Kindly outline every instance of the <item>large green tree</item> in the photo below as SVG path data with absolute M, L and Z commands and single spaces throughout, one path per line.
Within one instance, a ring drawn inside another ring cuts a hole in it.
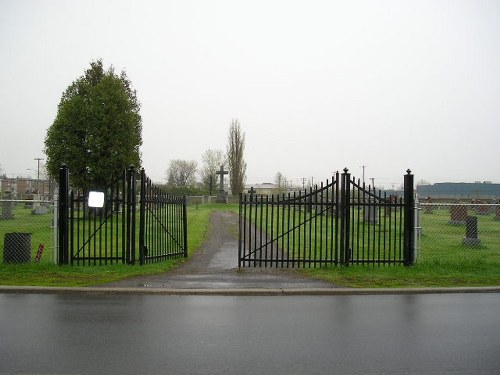
M 48 130 L 45 141 L 46 167 L 49 174 L 57 180 L 59 167 L 64 163 L 69 167 L 71 186 L 78 188 L 104 188 L 126 168 L 131 165 L 139 167 L 141 163 L 140 148 L 142 141 L 142 120 L 139 112 L 140 105 L 135 92 L 124 71 L 119 75 L 115 74 L 113 67 L 105 70 L 101 59 L 91 62 L 89 69 L 66 89 L 59 104 L 56 118 Z

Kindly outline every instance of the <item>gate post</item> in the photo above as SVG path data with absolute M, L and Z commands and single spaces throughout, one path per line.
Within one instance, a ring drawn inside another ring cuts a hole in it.
M 340 264 L 348 267 L 351 258 L 350 253 L 350 237 L 349 239 L 350 226 L 350 172 L 349 174 L 347 166 L 341 176 L 340 212 Z
M 58 248 L 59 254 L 58 265 L 64 265 L 68 264 L 69 254 L 69 233 L 68 231 L 69 227 L 68 223 L 69 219 L 69 171 L 66 165 L 62 164 L 59 170 L 59 197 L 58 216 L 59 220 L 58 231 Z
M 183 203 L 183 227 L 184 247 L 184 255 L 183 253 L 184 258 L 188 258 L 188 242 L 187 213 L 187 198 L 185 194 L 182 201 Z
M 407 169 L 407 173 L 404 177 L 404 265 L 409 266 L 413 265 L 415 260 L 414 247 L 414 240 L 415 242 L 414 233 L 414 187 L 414 177 L 411 173 L 411 169 Z

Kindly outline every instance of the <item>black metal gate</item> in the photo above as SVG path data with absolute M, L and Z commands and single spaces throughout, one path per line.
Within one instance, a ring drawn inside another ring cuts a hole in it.
M 346 167 L 343 174 L 336 173 L 332 180 L 312 189 L 280 195 L 270 195 L 242 194 L 240 198 L 239 241 L 239 267 L 315 267 L 331 265 L 369 264 L 398 264 L 411 265 L 414 261 L 414 217 L 413 176 L 409 170 L 404 179 L 404 197 L 389 196 L 351 178 Z
M 175 257 L 187 257 L 187 222 L 185 197 L 177 197 L 169 195 L 153 184 L 142 169 L 140 173 L 140 182 L 136 181 L 136 168 L 129 168 L 113 183 L 101 192 L 104 196 L 103 207 L 89 207 L 89 191 L 69 189 L 69 171 L 64 165 L 60 170 L 59 211 L 59 264 L 96 265 L 123 263 L 133 264 L 138 261 L 142 264 L 156 262 Z M 137 211 L 139 211 L 139 220 L 137 220 Z

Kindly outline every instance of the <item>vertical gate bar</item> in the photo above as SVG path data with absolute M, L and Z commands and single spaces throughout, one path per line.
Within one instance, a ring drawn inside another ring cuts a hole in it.
M 80 197 L 81 200 L 82 198 L 83 212 L 83 238 L 82 236 L 83 243 L 82 245 L 83 251 L 82 253 L 83 259 L 82 259 L 84 266 L 86 262 L 85 258 L 87 258 L 88 265 L 90 265 L 92 260 L 91 258 L 90 245 L 87 240 L 89 239 L 88 234 L 89 232 L 90 234 L 90 229 L 87 230 L 87 226 L 89 228 L 91 223 L 88 217 L 88 213 L 87 206 L 85 200 L 85 192 L 83 192 L 83 193 Z M 88 243 L 87 255 L 86 253 L 86 249 Z M 88 226 L 87 224 L 87 219 L 88 221 Z M 80 260 L 80 256 L 78 259 Z
M 372 244 L 372 266 L 375 266 L 376 258 L 376 253 L 377 249 L 376 244 L 376 225 L 374 224 L 370 227 L 372 230 L 372 235 L 373 233 L 372 239 L 373 243 Z M 376 196 L 375 188 L 373 186 L 372 188 L 372 192 L 373 200 L 372 198 L 373 204 L 373 206 L 371 206 L 373 209 L 373 214 L 374 220 L 376 217 L 376 200 L 375 196 Z M 370 214 L 370 219 L 371 217 L 371 212 Z
M 255 204 L 259 206 L 260 225 L 259 246 L 259 258 L 262 263 L 263 267 L 267 267 L 268 253 L 268 198 L 267 194 L 264 200 L 264 195 L 260 195 L 260 199 L 258 195 L 251 194 L 250 199 L 254 200 Z
M 356 193 L 357 187 L 356 189 L 356 185 L 354 176 L 351 181 L 352 189 L 352 198 L 350 198 L 351 201 L 349 213 L 350 218 L 349 221 L 351 223 L 349 233 L 349 238 L 350 248 L 351 248 L 356 245 L 355 244 L 355 234 L 356 212 L 357 202 L 355 202 Z M 352 264 L 354 261 L 352 253 L 352 251 L 350 251 L 350 255 L 349 257 Z
M 93 224 L 94 228 L 90 233 L 89 231 L 89 235 L 93 236 L 93 244 L 94 250 L 93 248 L 94 258 L 94 264 L 98 263 L 100 266 L 102 263 L 102 251 L 100 245 L 98 251 L 97 250 L 98 246 L 97 242 L 98 242 L 97 236 L 98 238 L 97 232 L 98 228 L 97 224 L 98 218 L 97 210 L 95 209 L 91 209 L 88 205 L 88 200 L 87 203 L 87 209 L 89 213 L 89 215 L 92 221 L 92 216 L 93 218 Z M 100 234 L 99 232 L 99 236 L 100 238 Z M 97 257 L 97 253 L 99 254 Z
M 326 180 L 326 192 L 322 193 L 321 202 L 321 212 L 322 216 L 320 216 L 326 220 L 321 220 L 321 232 L 322 234 L 324 229 L 325 233 L 325 240 L 324 251 L 325 253 L 324 258 L 325 264 L 325 269 L 328 265 L 328 207 L 329 209 L 328 200 L 328 191 L 329 187 L 328 180 Z M 322 249 L 323 247 L 323 239 L 322 237 L 321 243 Z M 326 205 L 325 203 L 326 200 Z
M 269 239 L 271 238 L 272 241 L 272 233 L 270 237 L 269 234 L 269 228 L 270 224 L 269 213 L 269 195 L 266 195 L 265 204 L 265 267 L 269 266 L 268 265 L 269 255 L 270 252 L 268 247 L 270 242 Z M 262 200 L 262 195 L 261 198 Z
M 340 203 L 341 207 L 340 212 L 340 263 L 345 266 L 345 208 L 345 203 L 346 195 L 345 191 L 346 185 L 345 179 L 346 180 L 347 169 L 345 167 L 343 175 L 342 173 L 341 188 Z
M 339 265 L 339 224 L 340 226 L 339 217 L 340 213 L 341 215 L 340 200 L 339 187 L 340 179 L 340 175 L 338 170 L 335 175 L 335 180 L 336 178 L 335 185 L 335 215 L 334 219 L 335 223 L 334 247 L 335 257 L 335 265 Z
M 311 268 L 312 250 L 312 214 L 313 216 L 312 209 L 313 190 L 312 186 L 310 186 L 309 191 L 309 198 L 308 207 L 309 215 L 308 219 L 309 227 L 308 236 L 309 234 L 308 243 L 308 267 Z
M 296 193 L 297 192 L 293 191 L 293 196 L 292 219 L 292 267 L 295 267 L 296 263 L 296 246 L 295 248 L 296 242 L 296 225 L 295 227 L 296 219 Z
M 366 251 L 365 232 L 366 234 L 365 227 L 366 227 L 364 218 L 365 216 L 365 210 L 367 209 L 366 204 L 366 186 L 365 182 L 363 182 L 361 192 L 362 190 L 362 199 L 361 201 L 363 214 L 363 219 L 364 220 L 358 219 L 364 223 L 361 226 L 361 248 L 362 248 L 360 261 L 361 260 L 363 260 L 363 266 L 365 265 Z
M 243 250 L 242 255 L 246 260 L 247 255 L 247 251 L 246 250 L 248 245 L 247 242 L 247 199 L 245 195 L 244 199 L 244 203 L 243 210 L 244 208 L 243 219 L 243 224 L 242 224 L 244 229 L 243 236 Z M 245 261 L 243 261 L 243 266 L 245 266 Z
M 381 221 L 382 208 L 381 201 L 381 196 L 380 198 L 381 193 L 380 188 L 376 194 L 376 198 L 378 210 L 378 213 L 376 209 L 375 211 L 375 215 L 379 217 L 375 218 L 378 219 L 378 227 L 376 226 L 377 221 L 376 219 L 373 227 L 377 227 L 377 234 L 378 234 L 377 239 L 377 264 L 380 268 L 381 262 L 381 241 L 382 237 L 381 228 L 382 228 Z M 375 191 L 375 186 L 374 189 Z
M 111 258 L 110 262 L 113 263 L 113 250 L 112 246 L 110 249 L 108 242 L 108 228 L 109 224 L 107 220 L 104 229 L 104 240 L 102 241 L 104 244 L 105 252 L 106 254 L 110 253 L 111 257 Z M 112 222 L 114 215 L 114 200 L 110 198 L 110 205 L 111 215 L 110 219 Z M 105 198 L 106 196 L 106 191 L 105 193 Z
M 187 212 L 187 199 L 185 195 L 183 197 L 182 207 L 183 213 L 183 227 L 184 247 L 184 258 L 188 258 L 188 233 Z
M 319 207 L 317 201 L 316 208 L 316 218 L 318 214 L 319 212 L 319 252 L 318 256 L 319 260 L 319 264 L 321 265 L 323 248 L 323 190 L 324 186 L 322 181 L 320 185 L 319 198 Z M 315 234 L 316 239 L 315 237 L 316 246 L 317 248 L 318 241 L 317 234 Z M 316 262 L 315 264 L 315 269 L 316 267 Z M 317 195 L 316 198 L 318 198 Z
M 250 266 L 249 255 L 251 250 L 250 246 L 251 238 L 251 230 L 250 213 L 251 207 L 249 207 L 248 198 L 245 194 L 243 197 L 244 204 L 243 207 L 242 221 L 243 219 L 242 225 L 244 230 L 243 235 L 242 247 L 243 245 L 242 254 L 242 267 Z
M 355 202 L 355 208 L 352 209 L 356 212 L 353 222 L 354 227 L 355 225 L 355 240 L 353 237 L 353 242 L 355 242 L 356 252 L 352 254 L 353 260 L 357 262 L 358 265 L 363 264 L 363 263 L 359 261 L 363 259 L 363 250 L 361 236 L 361 232 L 362 224 L 361 220 L 362 210 L 364 210 L 363 201 L 363 193 L 361 181 L 358 177 L 357 185 L 353 187 L 354 190 L 353 195 Z
M 391 209 L 390 204 L 388 207 L 387 198 L 387 192 L 384 192 L 384 201 L 383 199 L 384 205 L 384 212 L 383 233 L 383 261 L 385 265 L 387 261 L 386 255 L 387 256 L 386 240 L 387 218 L 387 209 L 389 209 L 389 216 L 391 211 Z
M 248 255 L 249 253 L 249 259 L 247 260 L 250 260 L 250 254 L 254 254 L 252 246 L 252 224 L 253 224 L 252 220 L 252 216 L 253 212 L 252 213 L 253 208 L 252 206 L 251 197 L 250 197 L 248 213 L 248 246 L 249 250 Z M 249 265 L 250 267 L 250 262 Z M 255 263 L 254 266 L 255 268 Z
M 397 214 L 397 206 L 393 204 L 398 202 L 393 202 L 392 194 L 391 196 L 391 204 L 394 206 L 391 206 L 391 212 L 389 216 L 389 220 L 388 227 L 389 228 L 388 233 L 389 242 L 388 245 L 389 250 L 388 251 L 388 258 L 391 262 L 392 261 L 393 253 L 393 236 L 392 229 L 393 216 Z
M 129 199 L 127 203 L 128 208 L 130 211 L 130 223 L 128 227 L 128 231 L 130 232 L 130 240 L 128 252 L 128 262 L 131 264 L 135 264 L 136 240 L 136 180 L 135 167 L 130 165 L 129 172 L 129 185 L 127 190 L 128 192 Z
M 414 247 L 414 215 L 413 211 L 414 207 L 414 200 L 413 189 L 414 177 L 411 173 L 411 169 L 407 169 L 407 173 L 404 177 L 404 246 L 404 266 L 410 266 L 414 264 L 414 255 L 413 251 Z
M 75 200 L 74 196 L 75 194 L 72 189 L 70 196 L 70 208 L 71 212 L 70 231 L 71 234 L 70 239 L 71 243 L 70 244 L 70 249 L 71 253 L 69 255 L 69 259 L 72 266 L 74 257 L 73 250 L 75 247 L 75 231 L 76 233 L 76 247 L 79 248 L 81 234 L 80 221 L 80 203 L 78 200 L 76 203 L 77 205 L 77 209 L 76 213 L 77 217 L 75 217 L 75 208 L 74 210 Z M 79 193 L 77 191 L 77 200 Z M 76 226 L 76 232 L 75 229 L 75 224 Z
M 280 231 L 281 225 L 280 220 L 282 212 L 280 204 L 281 204 L 280 198 L 280 194 L 276 194 L 276 228 L 275 226 L 276 234 L 276 260 L 275 267 L 279 268 L 279 261 L 282 260 L 280 256 L 280 252 L 282 247 L 282 244 L 280 247 L 280 239 L 281 239 L 280 235 L 281 229 Z
M 254 268 L 257 264 L 257 259 L 259 259 L 259 265 L 260 267 L 260 262 L 262 255 L 262 248 L 259 247 L 257 241 L 257 234 L 260 227 L 259 226 L 259 222 L 258 208 L 257 204 L 255 200 L 255 196 L 253 193 L 250 197 L 250 199 L 252 206 L 251 206 L 254 211 L 254 227 L 253 225 L 254 234 L 253 239 L 254 237 L 254 260 L 255 258 Z M 258 257 L 257 254 L 257 249 L 258 251 Z
M 303 208 L 302 195 L 302 191 L 299 190 L 298 202 L 299 202 L 298 222 L 297 231 L 297 245 L 298 262 L 297 264 L 299 269 L 301 265 L 301 258 L 303 258 L 301 248 L 302 250 L 301 233 L 301 229 L 303 225 L 302 216 Z
M 291 192 L 287 191 L 287 195 L 286 214 L 286 241 L 287 265 L 286 263 L 287 268 L 290 267 L 290 261 L 291 261 L 292 269 L 294 265 L 293 260 L 293 256 L 290 260 L 290 233 L 293 233 L 293 228 L 291 232 L 290 231 L 290 205 L 291 207 L 290 193 Z
M 281 266 L 283 269 L 285 258 L 284 260 L 285 254 L 285 238 L 284 240 L 285 234 L 285 194 L 283 193 L 281 198 L 281 202 L 277 204 L 279 208 L 281 205 L 281 234 L 280 232 L 281 240 Z
M 156 218 L 153 223 L 154 224 L 155 234 L 155 258 L 159 257 L 161 254 L 161 233 L 159 224 L 158 220 L 160 219 L 161 221 L 161 207 L 159 203 L 158 197 L 159 191 L 158 187 L 154 186 L 154 191 L 155 195 L 154 196 L 155 216 Z M 178 234 L 175 238 L 179 239 L 182 237 Z M 152 186 L 153 186 L 152 180 L 151 182 Z M 180 215 L 177 216 L 180 218 Z
M 349 224 L 350 214 L 350 187 L 351 183 L 350 178 L 350 173 L 348 173 L 348 169 L 344 168 L 343 178 L 342 189 L 343 190 L 341 199 L 342 201 L 342 211 L 341 236 L 342 240 L 341 257 L 342 263 L 345 267 L 349 265 L 349 236 L 350 228 Z
M 368 212 L 368 216 L 365 215 L 364 219 L 365 223 L 365 227 L 367 227 L 367 234 L 368 232 L 367 241 L 367 258 L 368 264 L 372 264 L 372 251 L 373 253 L 371 235 L 372 231 L 370 226 L 369 223 L 369 219 L 371 216 L 371 185 L 369 185 L 368 188 L 368 201 L 367 206 Z
M 275 195 L 271 194 L 271 198 L 270 207 L 271 207 L 270 218 L 270 246 L 269 253 L 270 251 L 269 259 L 269 263 L 270 267 L 272 267 L 274 258 L 273 259 L 274 239 L 274 196 Z
M 260 209 L 256 210 L 258 209 L 255 210 L 259 212 L 259 229 L 260 227 L 259 234 L 259 267 L 262 267 L 263 256 L 263 252 L 264 254 L 264 266 L 266 267 L 267 266 L 266 259 L 267 255 L 266 251 L 265 253 L 263 247 L 263 235 L 264 229 L 263 227 L 264 223 L 263 210 L 263 206 L 262 202 L 259 202 L 257 195 L 251 194 L 249 199 L 253 199 L 255 201 L 255 205 Z
M 239 195 L 238 220 L 238 266 L 239 270 L 241 268 L 242 248 L 243 233 L 242 233 L 244 230 L 242 225 L 243 201 L 242 203 L 243 198 L 243 194 L 241 192 Z M 210 183 L 210 187 L 211 189 L 211 185 Z
M 351 201 L 351 187 L 354 181 L 351 181 L 351 174 L 347 172 L 346 184 L 347 182 L 346 191 L 346 245 L 345 243 L 346 249 L 346 265 L 350 264 L 352 258 L 351 255 L 350 232 L 351 222 L 350 223 Z
M 145 251 L 144 247 L 145 245 L 144 241 L 145 231 L 145 199 L 146 189 L 145 172 L 143 167 L 140 172 L 140 177 L 141 181 L 140 183 L 139 218 L 139 257 L 140 265 L 144 265 L 145 259 Z
M 327 225 L 330 230 L 330 236 L 327 244 L 328 258 L 328 264 L 331 266 L 334 260 L 333 253 L 333 242 L 335 237 L 334 232 L 333 224 L 335 219 L 335 208 L 333 204 L 335 198 L 334 191 L 334 187 L 335 179 L 334 181 L 335 176 L 332 175 L 332 181 L 328 189 L 330 197 L 329 200 L 327 197 L 328 203 L 328 207 L 329 209 L 327 217 L 328 217 L 328 223 Z
M 281 260 L 281 267 L 283 267 L 283 258 L 281 255 L 283 248 L 283 236 L 282 238 L 283 230 L 283 215 L 282 198 L 281 200 L 279 192 L 276 196 L 276 208 L 277 212 L 276 233 L 276 237 L 277 241 L 276 246 L 276 267 L 278 267 Z M 281 241 L 281 246 L 280 244 Z
M 401 203 L 401 205 L 399 217 L 399 229 L 400 233 L 399 237 L 398 258 L 398 259 L 403 261 L 404 263 L 404 229 L 405 231 L 403 216 L 404 218 L 404 197 L 400 199 Z

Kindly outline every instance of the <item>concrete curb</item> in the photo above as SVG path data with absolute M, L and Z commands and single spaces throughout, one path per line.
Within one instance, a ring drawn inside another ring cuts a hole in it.
M 500 293 L 500 286 L 496 287 L 468 287 L 446 288 L 334 288 L 266 288 L 200 289 L 144 288 L 121 288 L 99 287 L 44 287 L 22 286 L 0 286 L 0 293 L 37 294 L 98 294 L 102 295 L 121 294 L 172 295 L 183 296 L 181 295 L 230 296 L 303 296 L 307 295 L 316 296 L 357 295 L 403 295 L 426 294 L 447 294 L 470 293 Z

